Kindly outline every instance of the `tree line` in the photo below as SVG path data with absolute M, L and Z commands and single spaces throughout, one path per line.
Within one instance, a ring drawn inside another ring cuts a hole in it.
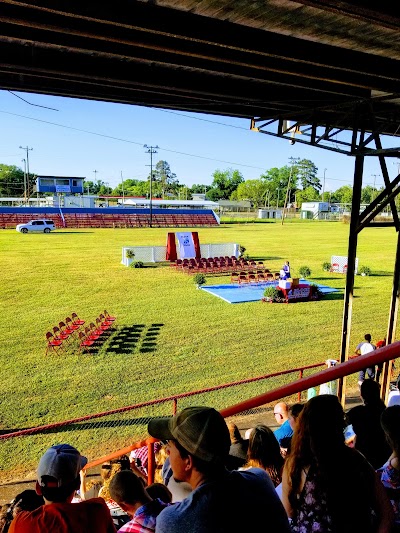
M 230 200 L 234 201 L 249 200 L 254 208 L 266 206 L 283 206 L 285 201 L 290 204 L 301 206 L 301 202 L 316 201 L 324 201 L 334 203 L 350 204 L 352 200 L 352 188 L 349 184 L 331 192 L 321 192 L 322 187 L 321 180 L 317 175 L 318 169 L 313 162 L 307 159 L 298 159 L 295 164 L 272 168 L 262 173 L 258 179 L 246 180 L 238 169 L 215 170 L 212 175 L 213 179 L 211 185 L 197 184 L 190 186 L 180 183 L 175 173 L 172 172 L 169 163 L 164 160 L 158 161 L 153 170 L 151 185 L 153 198 L 190 200 L 197 193 L 205 194 L 207 200 L 215 201 L 222 200 Z M 101 180 L 84 180 L 84 190 L 86 194 L 108 196 L 133 196 L 150 198 L 150 172 L 146 179 L 142 180 L 131 178 L 125 179 L 114 188 L 109 187 L 107 183 Z M 0 164 L 0 197 L 24 197 L 24 173 L 22 169 L 16 166 Z M 361 203 L 368 204 L 383 190 L 368 185 L 362 189 Z M 29 195 L 33 194 L 36 176 L 31 174 L 28 181 Z

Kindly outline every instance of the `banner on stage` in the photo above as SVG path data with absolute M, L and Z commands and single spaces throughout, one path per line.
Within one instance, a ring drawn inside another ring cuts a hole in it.
M 194 242 L 192 232 L 177 232 L 176 235 L 179 244 L 180 256 L 181 259 L 188 258 L 192 258 L 196 257 Z

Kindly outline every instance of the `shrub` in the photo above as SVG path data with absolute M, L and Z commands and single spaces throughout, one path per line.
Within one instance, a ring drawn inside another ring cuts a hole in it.
M 239 257 L 243 257 L 244 253 L 245 253 L 246 249 L 244 246 L 240 245 L 239 246 Z
M 132 262 L 130 266 L 133 268 L 144 268 L 144 263 L 141 261 L 135 261 L 133 262 Z
M 328 272 L 330 272 L 331 268 L 332 268 L 332 264 L 329 262 L 324 262 L 322 266 L 323 271 Z
M 323 296 L 323 294 L 319 287 L 315 284 L 311 284 L 311 294 L 313 299 L 318 300 L 322 298 Z
M 265 298 L 269 299 L 267 300 L 272 300 L 276 299 L 279 295 L 278 293 L 281 291 L 278 291 L 277 287 L 273 286 L 267 286 L 265 289 L 263 294 Z
M 197 286 L 206 284 L 206 279 L 205 275 L 201 273 L 197 273 L 193 278 L 194 283 L 197 285 Z
M 304 278 L 310 277 L 311 275 L 311 269 L 307 266 L 301 266 L 299 269 L 299 275 Z
M 133 259 L 135 256 L 135 254 L 133 250 L 129 249 L 126 252 L 126 257 L 130 259 Z
M 367 266 L 364 265 L 360 267 L 359 272 L 362 275 L 368 276 L 371 275 L 371 269 Z
M 273 286 L 269 286 L 265 288 L 264 292 L 264 296 L 261 301 L 269 301 L 273 302 L 282 303 L 286 302 L 286 300 L 283 293 L 279 288 Z

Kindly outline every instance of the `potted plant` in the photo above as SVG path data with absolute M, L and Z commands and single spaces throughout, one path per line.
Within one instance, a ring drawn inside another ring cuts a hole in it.
M 301 266 L 299 269 L 299 274 L 302 278 L 306 278 L 311 276 L 311 269 L 307 266 Z
M 362 266 L 361 266 L 359 271 L 362 276 L 367 276 L 371 275 L 371 271 L 370 267 L 364 265 Z
M 197 285 L 197 288 L 200 288 L 200 285 L 202 285 L 206 284 L 206 279 L 205 275 L 201 273 L 197 273 L 193 278 L 194 283 Z
M 273 302 L 278 301 L 278 299 L 282 294 L 282 292 L 278 290 L 278 288 L 274 286 L 267 286 L 264 291 L 262 301 L 269 302 Z
M 125 253 L 127 260 L 128 266 L 132 266 L 131 265 L 135 256 L 135 254 L 133 250 L 131 249 L 127 249 Z
M 330 272 L 332 267 L 332 264 L 329 262 L 324 262 L 322 266 L 323 271 L 328 272 Z

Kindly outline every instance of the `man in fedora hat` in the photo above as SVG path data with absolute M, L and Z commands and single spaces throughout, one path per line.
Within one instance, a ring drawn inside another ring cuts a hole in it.
M 286 533 L 290 531 L 286 514 L 267 473 L 261 469 L 254 468 L 244 471 L 228 471 L 225 467 L 230 447 L 229 431 L 224 419 L 217 410 L 207 407 L 188 407 L 173 417 L 153 419 L 148 426 L 149 435 L 166 442 L 174 478 L 179 481 L 188 482 L 194 491 L 181 502 L 164 509 L 157 518 L 156 533 L 216 533 L 267 530 L 277 533 Z
M 78 450 L 67 444 L 62 444 L 50 447 L 40 459 L 37 471 L 36 492 L 43 496 L 45 504 L 34 511 L 23 511 L 16 516 L 10 526 L 9 533 L 41 533 L 46 532 L 69 533 L 115 533 L 113 522 L 107 506 L 102 498 L 96 498 L 76 503 L 71 503 L 75 492 L 80 486 L 80 470 L 87 464 L 87 459 L 79 454 Z

